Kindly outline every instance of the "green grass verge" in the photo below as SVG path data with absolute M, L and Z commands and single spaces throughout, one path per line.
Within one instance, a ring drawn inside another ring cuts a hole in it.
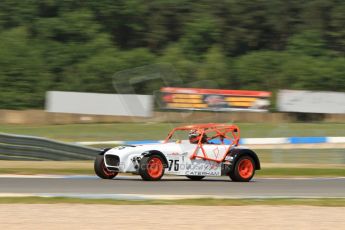
M 338 164 L 345 163 L 345 153 L 344 149 L 339 148 L 329 149 L 316 149 L 311 149 L 254 149 L 262 163 L 278 163 L 276 162 L 291 164 Z
M 136 201 L 130 200 L 98 199 L 84 199 L 76 198 L 54 197 L 50 198 L 44 197 L 0 197 L 0 204 L 51 204 L 65 203 L 84 204 L 95 204 L 118 205 L 188 205 L 211 206 L 233 206 L 256 205 L 296 205 L 319 206 L 345 207 L 345 198 L 320 198 L 310 199 L 312 198 L 304 199 L 277 199 L 273 198 L 263 199 L 215 199 L 211 198 L 193 199 L 162 200 L 140 200 Z
M 10 161 L 0 160 L 0 174 L 94 174 L 93 169 L 93 161 Z
M 170 130 L 174 127 L 182 125 L 178 123 L 113 123 L 111 124 L 84 124 L 62 125 L 43 125 L 39 126 L 17 125 L 0 125 L 0 132 L 18 134 L 32 135 L 37 136 L 46 137 L 58 140 L 69 141 L 85 141 L 130 140 L 135 140 L 152 139 L 157 140 L 164 139 Z M 278 137 L 301 136 L 344 136 L 345 123 L 336 124 L 328 123 L 281 123 L 277 124 L 267 123 L 237 123 L 241 130 L 241 135 L 243 138 L 252 137 Z
M 0 168 L 0 174 L 12 174 L 27 175 L 44 174 L 63 175 L 91 175 L 95 174 L 92 168 L 78 169 L 69 169 L 71 168 L 63 169 L 64 168 L 58 169 L 50 169 L 30 168 Z
M 264 168 L 264 169 L 257 171 L 255 176 L 258 177 L 286 177 L 297 176 L 318 177 L 328 177 L 326 176 L 335 177 L 344 177 L 345 175 L 345 168 Z

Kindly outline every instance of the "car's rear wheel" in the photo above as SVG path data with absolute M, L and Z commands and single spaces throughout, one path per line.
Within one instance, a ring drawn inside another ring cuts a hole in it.
M 156 181 L 161 179 L 161 178 L 164 174 L 164 168 L 163 159 L 158 155 L 153 155 L 149 156 L 144 156 L 141 160 L 140 162 L 139 173 L 143 180 L 152 181 Z
M 94 170 L 97 176 L 103 179 L 111 179 L 115 177 L 118 173 L 118 172 L 109 171 L 106 167 L 104 161 L 104 156 L 102 155 L 97 155 L 95 160 L 94 163 Z
M 252 157 L 248 156 L 242 156 L 244 157 L 240 157 L 236 162 L 233 169 L 230 171 L 229 175 L 232 180 L 238 182 L 246 182 L 250 181 L 253 177 L 255 173 L 255 163 Z
M 186 176 L 188 178 L 194 181 L 198 181 L 201 180 L 206 176 L 188 176 L 190 175 Z

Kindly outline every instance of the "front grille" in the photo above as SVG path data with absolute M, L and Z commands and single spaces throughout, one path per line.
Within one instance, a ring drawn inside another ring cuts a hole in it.
M 106 164 L 109 166 L 119 166 L 120 160 L 118 156 L 112 155 L 106 155 L 105 158 Z

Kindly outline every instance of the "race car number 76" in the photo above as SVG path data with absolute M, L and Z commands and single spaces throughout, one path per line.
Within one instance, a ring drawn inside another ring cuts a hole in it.
M 179 160 L 169 160 L 169 164 L 168 171 L 171 171 L 172 169 L 173 164 L 174 166 L 174 171 L 178 171 L 179 169 Z

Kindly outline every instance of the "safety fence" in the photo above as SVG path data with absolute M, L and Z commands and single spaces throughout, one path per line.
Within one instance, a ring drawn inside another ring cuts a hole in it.
M 37 137 L 20 135 L 16 135 L 0 133 L 0 160 L 54 160 L 58 161 L 67 160 L 87 160 L 94 159 L 95 155 L 98 153 L 99 149 L 83 146 L 76 144 L 65 143 L 51 140 L 49 139 Z

